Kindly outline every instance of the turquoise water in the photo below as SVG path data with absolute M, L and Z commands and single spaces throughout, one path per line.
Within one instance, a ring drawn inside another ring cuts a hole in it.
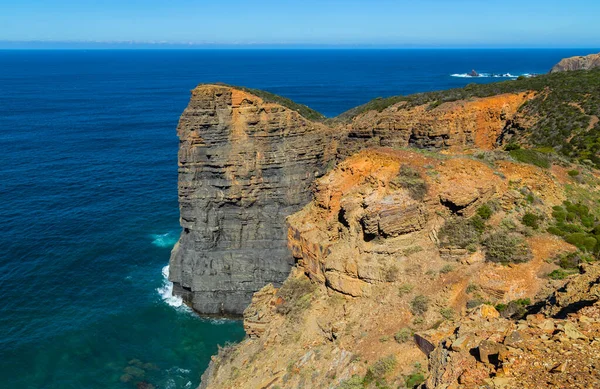
M 331 116 L 376 97 L 463 86 L 470 82 L 488 82 L 520 74 L 545 72 L 562 57 L 599 51 L 589 50 L 427 50 L 364 51 L 332 50 L 300 51 L 0 51 L 0 311 L 0 388 L 135 388 L 139 382 L 148 382 L 158 388 L 195 388 L 217 345 L 242 339 L 243 329 L 240 321 L 201 319 L 171 297 L 163 272 L 179 232 L 177 194 L 177 139 L 175 131 L 179 115 L 187 104 L 190 90 L 198 83 L 216 81 L 261 88 L 289 97 Z M 491 77 L 465 78 L 460 75 L 474 69 Z

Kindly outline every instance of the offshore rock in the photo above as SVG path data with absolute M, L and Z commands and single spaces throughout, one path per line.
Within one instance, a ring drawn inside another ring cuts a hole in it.
M 179 194 L 181 235 L 171 254 L 169 279 L 175 284 L 175 292 L 197 311 L 207 314 L 241 314 L 249 303 L 253 293 L 269 283 L 278 285 L 288 277 L 293 260 L 286 246 L 287 227 L 284 218 L 298 210 L 311 199 L 310 184 L 322 174 L 333 153 L 327 153 L 332 144 L 327 126 L 306 119 L 294 110 L 265 100 L 242 90 L 220 85 L 201 85 L 192 91 L 191 101 L 181 117 L 177 131 L 180 139 L 178 188 Z

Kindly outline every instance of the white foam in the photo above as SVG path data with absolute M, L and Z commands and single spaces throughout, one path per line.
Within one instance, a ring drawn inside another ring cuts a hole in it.
M 169 248 L 174 246 L 178 239 L 178 238 L 175 233 L 171 232 L 166 232 L 168 233 L 160 234 L 151 234 L 152 239 L 152 244 L 159 247 L 164 248 Z
M 517 75 L 513 75 L 510 73 L 495 74 L 491 73 L 480 73 L 479 72 L 477 76 L 474 76 L 468 73 L 462 73 L 458 74 L 451 74 L 452 77 L 465 78 L 515 78 L 519 77 Z
M 169 281 L 169 267 L 168 265 L 162 268 L 163 281 L 163 285 L 156 289 L 159 294 L 164 302 L 173 307 L 185 310 L 190 310 L 183 302 L 182 298 L 178 296 L 173 296 L 173 283 Z

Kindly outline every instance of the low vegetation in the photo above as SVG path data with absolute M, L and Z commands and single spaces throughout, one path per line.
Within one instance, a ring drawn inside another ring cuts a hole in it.
M 423 200 L 427 193 L 428 188 L 426 183 L 419 172 L 411 167 L 407 165 L 403 165 L 400 169 L 398 176 L 391 180 L 390 184 L 395 185 L 404 189 L 408 191 L 410 195 L 414 200 L 421 201 Z
M 219 85 L 228 86 L 254 95 L 262 99 L 267 102 L 279 104 L 285 107 L 298 112 L 301 115 L 307 119 L 315 121 L 323 121 L 327 118 L 322 114 L 312 109 L 305 105 L 297 103 L 285 97 L 281 96 L 262 90 L 230 85 L 222 83 L 216 83 Z
M 404 327 L 394 334 L 394 339 L 399 343 L 405 343 L 412 339 L 414 333 L 412 329 L 408 327 Z
M 316 287 L 309 279 L 305 277 L 299 278 L 288 278 L 277 292 L 277 296 L 281 297 L 282 303 L 276 307 L 276 311 L 282 315 L 286 315 L 295 320 L 299 320 L 302 312 L 310 306 L 311 300 Z
M 478 223 L 464 218 L 457 217 L 452 219 L 447 220 L 445 224 L 440 229 L 438 235 L 441 245 L 447 247 L 451 247 L 466 248 L 470 245 L 478 242 L 480 237 L 480 233 L 478 229 Z
M 482 243 L 485 248 L 485 254 L 486 260 L 493 262 L 505 264 L 512 263 L 520 263 L 529 261 L 531 258 L 531 252 L 529 247 L 523 236 L 519 233 L 506 231 L 498 231 L 488 236 Z
M 555 222 L 548 228 L 548 232 L 563 237 L 565 241 L 575 246 L 579 249 L 585 252 L 596 254 L 600 253 L 600 222 L 585 204 L 577 203 L 572 203 L 566 200 L 562 206 L 554 206 L 552 214 Z
M 411 302 L 411 311 L 414 315 L 418 316 L 419 315 L 423 315 L 429 308 L 429 300 L 426 296 L 422 295 L 418 295 L 414 297 L 414 298 Z

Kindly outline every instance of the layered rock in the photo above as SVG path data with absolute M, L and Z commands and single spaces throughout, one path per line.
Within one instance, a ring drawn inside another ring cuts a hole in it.
M 592 54 L 585 56 L 576 56 L 563 59 L 550 70 L 550 73 L 554 73 L 558 72 L 578 70 L 589 70 L 595 68 L 600 67 L 600 53 L 598 54 Z
M 269 283 L 279 284 L 288 276 L 293 259 L 287 248 L 285 217 L 299 209 L 310 200 L 310 186 L 314 179 L 323 173 L 328 162 L 332 159 L 330 129 L 321 124 L 307 120 L 294 110 L 269 102 L 239 89 L 216 85 L 202 85 L 193 90 L 190 102 L 181 117 L 177 130 L 180 140 L 178 185 L 182 234 L 171 255 L 169 279 L 175 284 L 175 292 L 182 295 L 195 310 L 208 314 L 241 314 L 250 301 L 252 293 Z
M 353 119 L 345 136 L 341 141 L 344 147 L 339 150 L 341 156 L 348 156 L 365 147 L 412 147 L 434 149 L 459 149 L 470 147 L 488 150 L 496 147 L 503 130 L 512 124 L 518 115 L 518 109 L 527 101 L 533 97 L 533 93 L 514 93 L 482 98 L 477 98 L 467 101 L 457 101 L 439 104 L 427 104 L 414 107 L 402 102 L 391 106 L 380 112 L 372 110 L 359 115 Z

